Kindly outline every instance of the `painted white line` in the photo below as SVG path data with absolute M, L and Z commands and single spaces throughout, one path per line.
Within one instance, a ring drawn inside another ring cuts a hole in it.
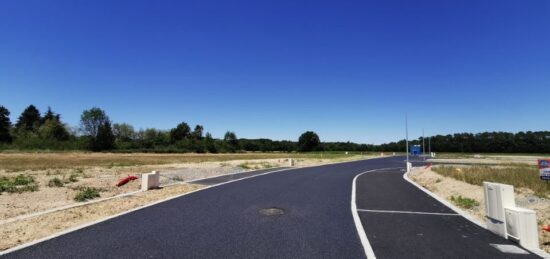
M 385 213 L 404 214 L 412 214 L 429 215 L 433 215 L 452 216 L 461 216 L 461 215 L 454 213 L 437 213 L 425 212 L 405 211 L 398 211 L 378 210 L 373 210 L 361 209 L 357 209 L 357 211 L 362 212 L 381 213 Z
M 401 167 L 397 168 L 388 168 L 376 169 L 363 172 L 355 176 L 352 183 L 351 204 L 351 210 L 355 225 L 366 256 L 367 258 L 371 259 L 375 259 L 376 257 L 374 253 L 373 249 L 368 239 L 363 225 L 360 219 L 359 215 L 357 211 L 356 198 L 356 182 L 357 178 L 366 173 L 377 171 L 393 169 L 400 169 Z
M 379 159 L 388 157 L 375 157 L 365 159 L 332 163 L 307 167 L 287 168 L 279 170 L 271 171 L 265 173 L 259 174 L 237 179 L 230 181 L 208 186 L 189 192 L 174 196 L 148 204 L 104 218 L 68 229 L 43 238 L 39 239 L 17 246 L 8 249 L 0 252 L 0 256 L 19 250 L 23 249 L 42 242 L 67 234 L 93 225 L 127 214 L 149 207 L 174 199 L 201 191 L 238 181 L 244 180 L 256 177 L 278 172 L 295 170 L 307 168 L 311 168 L 337 164 L 350 163 L 361 161 Z

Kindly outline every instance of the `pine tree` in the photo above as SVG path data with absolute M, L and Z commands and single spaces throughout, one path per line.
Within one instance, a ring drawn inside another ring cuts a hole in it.
M 36 132 L 40 126 L 41 124 L 41 118 L 39 110 L 33 105 L 29 105 L 22 113 L 19 118 L 15 126 L 16 130 L 20 132 L 23 131 Z
M 11 122 L 9 117 L 10 113 L 8 109 L 3 106 L 0 106 L 0 143 L 11 143 L 12 139 L 12 137 L 10 134 Z

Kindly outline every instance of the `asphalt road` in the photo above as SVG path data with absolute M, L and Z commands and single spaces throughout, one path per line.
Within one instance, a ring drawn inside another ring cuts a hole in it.
M 207 185 L 214 185 L 228 182 L 257 175 L 259 175 L 267 173 L 281 170 L 288 169 L 288 167 L 277 167 L 279 168 L 274 168 L 258 170 L 251 171 L 234 174 L 224 175 L 216 177 L 209 178 L 192 181 L 190 183 L 196 184 Z
M 408 258 L 540 258 L 523 250 L 524 254 L 504 253 L 493 245 L 504 245 L 510 248 L 519 249 L 515 244 L 496 235 L 462 217 L 402 178 L 404 172 L 397 170 L 382 170 L 361 175 L 357 178 L 356 202 L 359 215 L 370 243 L 373 248 L 375 255 L 379 258 L 398 258 L 404 256 Z
M 386 158 L 283 171 L 246 179 L 204 190 L 143 209 L 10 253 L 5 257 L 12 258 L 196 258 L 364 258 L 364 251 L 359 239 L 350 208 L 351 189 L 353 178 L 361 172 L 377 168 L 403 166 L 403 158 Z M 262 208 L 281 207 L 286 213 L 278 216 L 266 216 L 259 213 Z
M 350 203 L 353 178 L 361 172 L 375 169 L 400 167 L 404 165 L 402 156 L 282 171 L 241 180 L 190 194 L 87 227 L 8 254 L 6 258 L 306 258 L 366 258 L 351 212 Z M 406 217 L 360 212 L 360 216 L 379 258 L 439 255 L 411 251 L 419 248 L 401 242 L 416 242 L 422 245 L 427 244 L 415 241 L 415 237 L 393 238 L 397 235 L 417 235 L 420 228 L 435 241 L 431 235 L 447 235 L 440 232 L 445 222 L 435 221 L 412 215 Z M 357 200 L 358 208 L 370 208 L 389 209 L 383 206 L 385 202 L 369 202 L 368 196 L 372 194 L 370 181 L 378 180 L 376 187 L 393 201 L 400 192 L 391 191 L 393 187 L 414 189 L 395 181 L 390 177 L 386 180 L 362 177 L 358 181 Z M 284 215 L 268 216 L 259 213 L 263 208 L 283 208 Z M 397 204 L 413 204 L 418 201 L 413 196 L 409 202 L 402 202 Z M 433 211 L 449 211 L 433 204 Z M 419 206 L 405 209 L 425 209 Z M 392 247 L 400 252 L 388 252 Z M 421 222 L 417 226 L 409 222 Z M 399 176 L 390 172 L 388 176 Z M 453 251 L 462 249 L 458 245 Z M 375 194 L 384 199 L 385 195 Z M 391 207 L 395 209 L 404 209 L 400 207 Z M 499 243 L 506 242 L 498 238 Z M 444 242 L 447 247 L 452 245 Z

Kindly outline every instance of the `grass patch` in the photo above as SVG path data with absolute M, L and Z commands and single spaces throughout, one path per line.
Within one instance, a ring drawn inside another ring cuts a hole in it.
M 526 188 L 530 189 L 538 196 L 543 198 L 550 197 L 550 184 L 539 179 L 539 172 L 536 166 L 532 166 L 523 164 L 510 164 L 505 166 L 499 167 L 482 166 L 462 167 L 447 166 L 435 167 L 432 169 L 438 174 L 472 184 L 482 186 L 484 181 L 494 182 L 512 185 L 516 188 Z
M 33 177 L 31 176 L 21 174 L 14 177 L 0 177 L 0 194 L 4 192 L 13 193 L 33 192 L 38 190 L 38 186 Z
M 83 187 L 85 188 L 81 188 L 77 193 L 74 198 L 75 201 L 82 202 L 100 197 L 100 193 L 101 189 L 96 188 L 92 187 Z
M 471 209 L 475 207 L 479 206 L 479 202 L 473 199 L 465 197 L 463 197 L 459 195 L 460 196 L 454 197 L 456 196 L 451 196 L 450 199 L 454 204 L 462 208 L 467 209 Z
M 48 187 L 63 187 L 64 185 L 64 183 L 58 178 L 56 177 L 48 181 Z

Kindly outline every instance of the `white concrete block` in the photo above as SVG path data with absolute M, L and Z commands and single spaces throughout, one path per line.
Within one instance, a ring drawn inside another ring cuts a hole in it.
M 141 189 L 142 191 L 146 191 L 150 189 L 159 188 L 160 184 L 160 173 L 156 171 L 152 171 L 154 172 L 142 174 L 142 180 Z

